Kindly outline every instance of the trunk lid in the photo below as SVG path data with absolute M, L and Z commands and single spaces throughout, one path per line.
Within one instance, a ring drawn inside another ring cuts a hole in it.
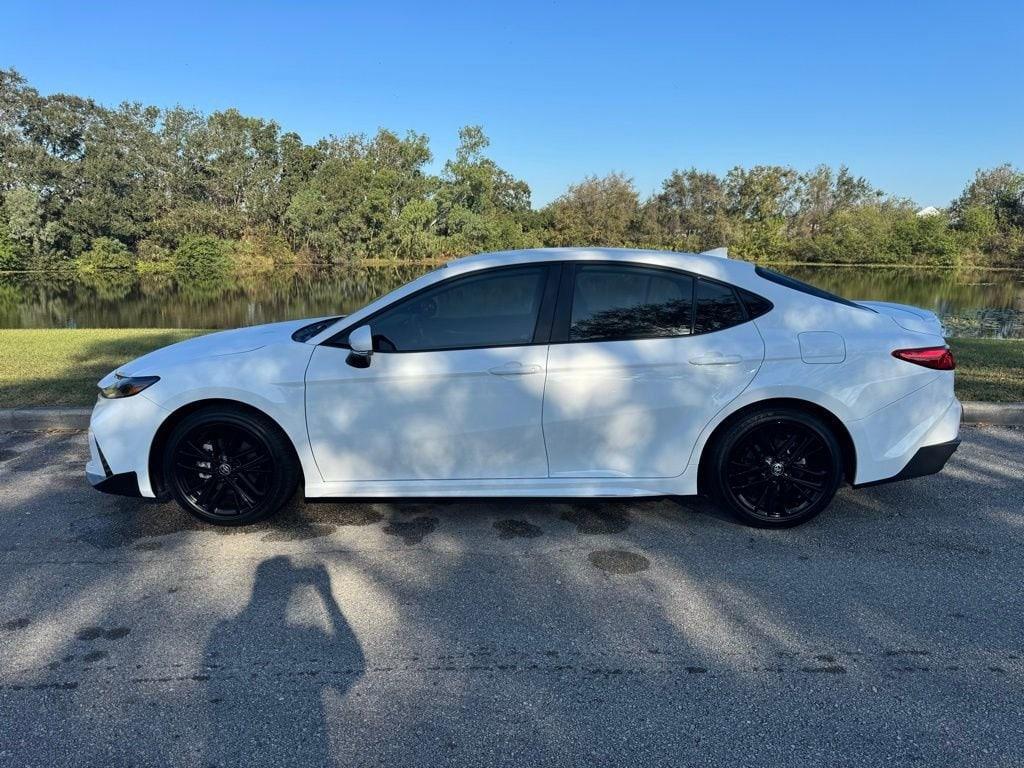
M 937 315 L 932 311 L 913 306 L 889 302 L 871 301 L 859 301 L 854 302 L 889 317 L 902 328 L 914 332 L 923 333 L 945 337 L 946 331 Z

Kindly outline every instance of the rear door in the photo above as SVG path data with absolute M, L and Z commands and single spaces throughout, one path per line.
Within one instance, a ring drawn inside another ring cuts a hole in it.
M 675 270 L 616 262 L 583 262 L 566 266 L 548 357 L 543 413 L 543 424 L 551 477 L 675 477 L 684 471 L 697 436 L 714 415 L 748 386 L 764 358 L 764 343 L 732 287 Z

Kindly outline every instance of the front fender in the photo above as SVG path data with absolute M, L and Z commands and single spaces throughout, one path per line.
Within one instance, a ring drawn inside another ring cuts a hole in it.
M 196 361 L 159 372 L 161 380 L 143 393 L 155 403 L 164 414 L 160 425 L 183 408 L 205 401 L 227 401 L 241 403 L 263 413 L 280 427 L 292 442 L 307 481 L 320 482 L 320 474 L 312 457 L 305 419 L 305 372 L 314 347 L 305 344 L 286 342 L 243 353 Z

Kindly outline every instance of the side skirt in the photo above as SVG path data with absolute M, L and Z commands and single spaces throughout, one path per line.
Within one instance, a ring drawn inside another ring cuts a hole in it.
M 309 484 L 305 490 L 305 497 L 308 502 L 339 500 L 397 498 L 458 498 L 462 499 L 508 497 L 543 499 L 570 498 L 627 498 L 695 495 L 697 491 L 694 477 L 695 473 L 689 472 L 675 478 L 598 478 L 507 480 L 468 480 L 446 481 L 430 480 L 414 481 L 344 482 Z

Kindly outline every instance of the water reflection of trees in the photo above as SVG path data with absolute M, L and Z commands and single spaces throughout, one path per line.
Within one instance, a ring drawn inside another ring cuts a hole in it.
M 111 327 L 153 326 L 222 328 L 262 322 L 351 312 L 431 268 L 426 265 L 397 265 L 357 268 L 344 266 L 325 268 L 299 264 L 279 267 L 270 272 L 254 271 L 205 283 L 184 285 L 173 275 L 144 275 L 140 279 L 127 272 L 106 282 L 85 282 L 73 270 L 0 274 L 0 325 L 7 327 Z M 967 335 L 982 327 L 998 334 L 1024 336 L 1024 275 L 1006 272 L 839 268 L 811 268 L 782 268 L 789 274 L 851 298 L 887 300 L 935 309 L 958 334 Z M 664 317 L 649 321 L 664 324 Z
M 83 272 L 78 276 L 81 284 L 95 293 L 98 298 L 104 301 L 117 301 L 123 299 L 130 294 L 137 284 L 138 280 L 134 272 L 125 270 L 99 270 L 88 272 Z
M 1024 312 L 1024 277 L 1021 273 L 989 271 L 865 268 L 847 267 L 782 267 L 780 271 L 850 299 L 890 301 L 946 311 L 958 311 L 970 308 L 1015 308 Z

